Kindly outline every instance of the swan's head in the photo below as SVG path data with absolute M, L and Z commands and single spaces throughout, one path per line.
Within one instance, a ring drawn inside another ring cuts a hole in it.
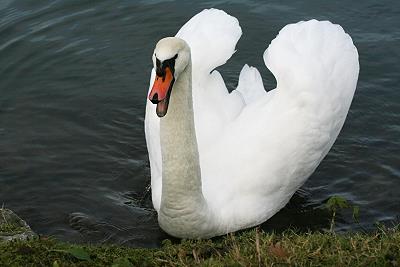
M 185 41 L 176 37 L 168 37 L 160 40 L 157 44 L 153 54 L 153 63 L 156 75 L 154 83 L 148 97 L 151 102 L 157 105 L 156 111 L 158 116 L 161 117 L 165 116 L 168 108 L 169 100 L 174 83 L 179 77 L 189 63 L 190 59 L 190 51 L 189 47 Z

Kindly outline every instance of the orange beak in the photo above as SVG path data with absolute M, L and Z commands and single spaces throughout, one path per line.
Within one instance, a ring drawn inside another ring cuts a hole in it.
M 174 77 L 169 67 L 165 67 L 165 72 L 163 76 L 158 76 L 157 74 L 152 88 L 149 94 L 148 98 L 153 104 L 157 104 L 156 112 L 159 117 L 162 117 L 166 115 L 168 108 L 169 100 L 172 88 L 174 81 Z

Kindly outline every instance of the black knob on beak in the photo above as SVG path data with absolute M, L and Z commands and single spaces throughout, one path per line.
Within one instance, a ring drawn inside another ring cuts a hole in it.
M 155 93 L 152 98 L 151 101 L 153 104 L 157 104 L 161 101 L 158 100 L 158 95 L 159 94 Z

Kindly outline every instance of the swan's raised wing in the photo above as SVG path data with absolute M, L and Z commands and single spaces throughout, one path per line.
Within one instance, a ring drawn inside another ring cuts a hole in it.
M 235 47 L 242 33 L 238 20 L 221 10 L 215 9 L 206 9 L 191 18 L 178 32 L 175 36 L 185 40 L 191 49 L 192 63 L 193 69 L 197 72 L 202 72 L 209 73 L 217 67 L 223 65 L 232 56 L 235 51 Z
M 229 94 L 225 84 L 221 75 L 215 68 L 225 63 L 235 52 L 235 46 L 242 33 L 238 20 L 221 10 L 213 9 L 206 9 L 193 17 L 180 29 L 176 36 L 185 40 L 191 48 L 192 60 L 192 79 L 193 101 L 195 113 L 195 124 L 200 156 L 201 157 L 207 147 L 212 146 L 221 132 L 229 121 L 239 114 L 245 103 L 239 91 Z
M 349 35 L 339 26 L 326 21 L 322 22 L 314 20 L 288 25 L 283 28 L 264 53 L 265 63 L 277 79 L 277 88 L 261 97 L 253 97 L 248 88 L 243 91 L 247 101 L 240 114 L 226 126 L 215 144 L 208 148 L 201 158 L 204 194 L 211 204 L 222 212 L 222 220 L 231 221 L 244 227 L 264 221 L 285 205 L 292 195 L 307 179 L 330 149 L 341 129 L 349 109 L 356 86 L 359 71 L 358 54 Z M 245 81 L 247 87 L 252 84 Z M 248 75 L 251 70 L 245 70 Z

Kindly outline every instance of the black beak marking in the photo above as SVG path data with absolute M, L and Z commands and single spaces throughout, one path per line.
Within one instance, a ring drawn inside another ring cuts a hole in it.
M 158 93 L 155 93 L 152 98 L 151 101 L 153 104 L 157 104 L 161 101 L 158 100 Z
M 165 68 L 168 67 L 169 67 L 173 75 L 174 75 L 175 69 L 175 60 L 177 59 L 178 55 L 177 53 L 174 57 L 163 61 L 160 61 L 156 56 L 156 73 L 158 77 L 162 77 L 164 82 L 165 76 Z

